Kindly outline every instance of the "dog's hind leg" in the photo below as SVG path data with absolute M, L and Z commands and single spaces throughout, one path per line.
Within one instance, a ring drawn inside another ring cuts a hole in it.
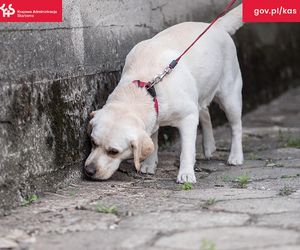
M 191 114 L 182 120 L 178 125 L 179 130 L 181 139 L 181 148 L 180 163 L 180 167 L 177 179 L 177 183 L 184 183 L 186 182 L 195 183 L 196 179 L 194 171 L 195 159 L 196 138 L 197 134 L 197 128 L 199 120 L 198 112 L 194 114 Z
M 231 90 L 218 96 L 217 102 L 221 105 L 220 106 L 224 111 L 231 127 L 231 147 L 230 154 L 228 160 L 228 165 L 239 165 L 243 164 L 243 160 L 242 137 L 242 123 L 241 119 L 242 111 L 242 93 L 241 95 L 242 80 L 240 76 L 238 76 Z
M 211 120 L 208 108 L 206 107 L 207 108 L 202 108 L 199 113 L 200 121 L 202 129 L 202 143 L 204 154 L 206 159 L 210 159 L 215 151 L 216 150 L 214 136 L 213 137 L 213 132 Z
M 156 169 L 158 162 L 158 130 L 151 136 L 154 146 L 154 150 L 152 154 L 142 162 L 141 167 L 141 172 L 147 174 L 155 174 Z

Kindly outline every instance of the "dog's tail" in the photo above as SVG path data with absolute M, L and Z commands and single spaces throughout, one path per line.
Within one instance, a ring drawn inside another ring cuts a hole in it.
M 221 27 L 225 30 L 231 35 L 232 35 L 243 25 L 242 18 L 242 4 L 240 4 L 221 18 L 219 20 L 217 23 L 217 26 Z

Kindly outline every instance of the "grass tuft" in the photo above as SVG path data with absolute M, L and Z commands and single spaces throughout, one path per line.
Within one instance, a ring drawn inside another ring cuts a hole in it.
M 214 205 L 217 201 L 215 198 L 209 198 L 205 203 L 205 205 L 206 207 Z
M 250 177 L 247 175 L 240 175 L 242 176 L 237 176 L 235 180 L 237 182 L 237 186 L 240 188 L 247 188 L 247 186 L 250 180 Z
M 201 241 L 201 245 L 200 250 L 216 250 L 216 245 L 213 241 L 205 239 L 204 239 Z
M 287 147 L 299 148 L 300 150 L 300 138 L 289 138 L 286 144 Z
M 28 195 L 23 201 L 21 205 L 21 206 L 25 206 L 29 205 L 38 200 L 38 196 L 35 194 L 31 194 L 33 195 Z
M 187 183 L 181 184 L 181 189 L 184 190 L 191 190 L 193 188 L 193 184 L 189 182 L 185 182 Z
M 118 213 L 117 208 L 115 205 L 111 206 L 107 206 L 97 203 L 96 206 L 96 211 L 99 213 L 103 213 L 116 214 Z

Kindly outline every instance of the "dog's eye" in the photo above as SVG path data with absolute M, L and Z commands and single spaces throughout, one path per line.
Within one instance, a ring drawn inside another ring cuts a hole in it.
M 119 152 L 117 149 L 111 148 L 108 150 L 107 149 L 107 154 L 110 155 L 112 155 L 113 156 L 118 154 Z

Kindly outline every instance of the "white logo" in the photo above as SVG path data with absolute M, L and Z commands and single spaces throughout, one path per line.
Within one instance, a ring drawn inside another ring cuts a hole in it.
M 5 17 L 10 17 L 10 16 L 15 14 L 15 10 L 12 6 L 12 4 L 9 4 L 7 9 L 6 7 L 5 9 L 5 4 L 3 4 L 0 8 L 1 11 L 2 9 L 2 16 Z

